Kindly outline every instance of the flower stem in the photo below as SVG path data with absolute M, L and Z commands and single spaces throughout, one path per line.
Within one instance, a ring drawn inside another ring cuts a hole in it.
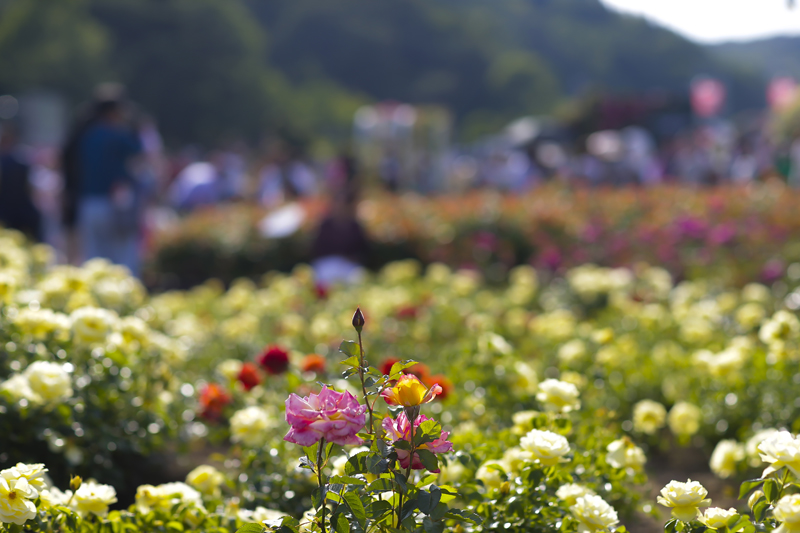
M 318 481 L 321 497 L 321 511 L 322 515 L 321 520 L 321 529 L 322 533 L 326 533 L 326 524 L 325 526 L 326 518 L 326 504 L 325 506 L 326 495 L 323 487 L 323 456 L 325 445 L 325 441 L 323 437 L 318 443 L 317 466 Z
M 373 409 L 368 400 L 364 376 L 365 362 L 365 358 L 362 341 L 361 330 L 357 330 L 359 349 L 360 360 L 359 371 L 359 377 L 361 382 L 363 398 L 369 414 L 369 423 L 367 429 L 367 433 L 371 435 L 373 432 Z
M 408 484 L 411 474 L 415 451 L 416 451 L 415 447 L 414 438 L 415 429 L 414 425 L 419 408 L 417 406 L 412 412 L 412 417 L 409 421 L 410 432 L 409 439 L 410 446 L 409 457 L 409 462 L 405 472 L 406 482 Z M 402 492 L 399 496 L 398 515 L 398 521 L 397 528 L 399 529 L 401 526 L 403 503 L 404 505 Z M 408 418 L 408 410 L 406 410 L 406 415 Z

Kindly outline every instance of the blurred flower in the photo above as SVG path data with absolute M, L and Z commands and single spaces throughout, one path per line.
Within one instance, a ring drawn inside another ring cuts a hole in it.
M 772 473 L 777 471 L 786 466 L 795 476 L 800 477 L 800 438 L 797 438 L 787 431 L 780 431 L 761 442 L 757 447 L 763 461 L 771 464 L 763 472 L 762 477 L 765 477 Z
M 27 380 L 31 390 L 45 403 L 57 402 L 65 399 L 71 397 L 73 393 L 71 376 L 62 364 L 44 361 L 35 361 L 29 365 L 23 374 Z
M 613 468 L 632 468 L 637 471 L 642 468 L 646 462 L 646 458 L 642 449 L 634 444 L 629 438 L 624 437 L 610 443 L 606 449 L 607 453 L 606 460 Z
M 253 388 L 261 383 L 261 377 L 257 367 L 251 363 L 243 363 L 237 377 L 238 381 L 242 384 L 245 390 L 249 391 Z
M 597 495 L 594 491 L 582 485 L 573 483 L 568 483 L 563 485 L 556 491 L 556 495 L 560 500 L 564 501 L 566 505 L 570 507 L 574 505 L 577 499 L 577 498 L 589 495 Z
M 479 480 L 489 489 L 498 489 L 504 481 L 504 472 L 505 470 L 503 462 L 498 460 L 491 460 L 483 463 L 476 472 L 475 478 Z
M 413 407 L 432 401 L 436 396 L 442 392 L 442 387 L 437 384 L 435 384 L 429 388 L 416 376 L 411 374 L 407 374 L 400 377 L 397 381 L 391 388 L 387 388 L 382 391 L 381 395 L 386 402 L 391 405 L 400 405 L 406 407 Z
M 75 310 L 70 314 L 75 341 L 80 344 L 91 344 L 104 342 L 108 336 L 112 331 L 118 320 L 116 313 L 107 309 L 86 306 Z
M 800 532 L 800 494 L 784 495 L 776 504 L 773 513 L 774 517 L 781 522 L 780 526 L 773 531 L 776 533 L 795 533 Z
M 220 485 L 224 482 L 224 475 L 211 465 L 200 465 L 191 471 L 186 478 L 186 483 L 203 493 L 210 494 L 214 494 L 218 490 Z
M 387 417 L 383 419 L 382 426 L 391 442 L 395 442 L 399 440 L 404 440 L 410 442 L 412 434 L 412 428 L 404 410 L 394 419 Z M 440 436 L 431 442 L 420 444 L 416 446 L 416 450 L 426 450 L 435 454 L 447 452 L 453 450 L 452 442 L 446 440 L 449 435 L 447 431 L 441 431 Z M 423 464 L 416 452 L 411 460 L 409 451 L 399 448 L 395 448 L 401 468 L 408 468 L 410 462 L 412 469 L 419 470 L 426 468 Z M 414 421 L 414 430 L 424 422 L 432 419 L 424 415 L 418 415 Z M 438 468 L 430 472 L 439 473 Z
M 267 521 L 277 520 L 288 515 L 286 513 L 276 510 L 266 508 L 262 506 L 258 506 L 255 510 L 250 510 L 242 509 L 238 511 L 237 516 L 240 520 L 246 522 L 263 523 Z
M 672 516 L 684 522 L 689 522 L 698 518 L 700 515 L 699 507 L 707 507 L 712 500 L 706 499 L 707 491 L 701 484 L 695 481 L 687 480 L 686 483 L 676 481 L 672 481 L 663 488 L 657 500 L 659 504 L 672 509 Z
M 322 439 L 330 443 L 345 445 L 361 444 L 362 440 L 356 436 L 366 423 L 366 406 L 360 404 L 350 392 L 339 393 L 324 386 L 319 394 L 310 394 L 304 398 L 292 393 L 286 400 L 286 420 L 292 427 L 283 440 L 304 446 L 309 446 Z
M 431 390 L 434 386 L 439 386 L 441 389 L 436 398 L 440 400 L 444 400 L 453 392 L 454 388 L 452 383 L 449 378 L 442 374 L 436 374 L 438 375 L 429 376 L 424 379 L 424 384 Z
M 274 375 L 281 374 L 287 371 L 289 366 L 289 355 L 287 350 L 279 346 L 274 345 L 268 347 L 258 358 L 258 362 L 267 373 Z
M 758 467 L 762 462 L 759 452 L 758 447 L 765 440 L 779 433 L 779 430 L 772 428 L 761 430 L 754 434 L 745 444 L 745 450 L 749 465 L 753 467 Z
M 566 461 L 564 456 L 568 454 L 570 450 L 569 443 L 566 438 L 556 433 L 544 430 L 533 429 L 520 439 L 520 446 L 523 450 L 531 453 L 531 458 L 544 466 L 551 466 Z
M 380 372 L 384 375 L 388 376 L 391 375 L 391 369 L 394 364 L 401 361 L 400 359 L 392 357 L 388 357 L 382 362 L 380 366 Z
M 562 413 L 567 413 L 580 408 L 579 393 L 577 388 L 574 384 L 554 379 L 547 379 L 539 384 L 536 399 L 543 405 L 546 410 Z
M 578 529 L 578 533 L 590 533 L 598 531 L 608 531 L 614 528 L 619 522 L 617 513 L 603 498 L 597 495 L 588 494 L 577 498 L 575 504 L 570 508 L 570 512 L 579 522 Z
M 200 394 L 199 399 L 201 414 L 204 418 L 211 420 L 216 420 L 220 418 L 222 414 L 223 408 L 231 402 L 231 397 L 222 386 L 215 383 L 210 383 L 205 385 Z
M 326 359 L 324 356 L 317 354 L 308 354 L 303 359 L 300 366 L 302 372 L 312 372 L 318 374 L 323 374 L 326 370 Z
M 732 508 L 726 510 L 716 507 L 711 507 L 706 509 L 702 516 L 699 518 L 700 522 L 707 526 L 709 528 L 714 530 L 726 527 L 729 520 L 738 514 L 736 510 Z
M 116 491 L 112 486 L 100 484 L 93 481 L 86 481 L 81 486 L 74 494 L 73 504 L 76 510 L 81 516 L 85 517 L 91 514 L 98 516 L 105 516 L 110 505 L 117 502 Z
M 232 442 L 240 442 L 246 446 L 254 448 L 259 448 L 265 444 L 268 436 L 269 431 L 277 426 L 276 421 L 271 417 L 267 411 L 260 407 L 256 406 L 251 406 L 234 413 L 230 420 L 231 438 Z
M 635 404 L 633 412 L 633 420 L 634 430 L 649 434 L 653 434 L 659 429 L 664 426 L 666 415 L 666 410 L 662 404 L 651 400 L 646 399 Z
M 217 373 L 231 381 L 236 380 L 241 371 L 243 364 L 241 361 L 234 359 L 227 359 L 219 364 L 216 368 Z
M 727 478 L 732 476 L 736 473 L 738 465 L 745 457 L 745 450 L 744 446 L 734 440 L 722 440 L 716 446 L 712 454 L 710 461 L 710 470 L 722 478 Z
M 558 351 L 558 357 L 561 362 L 566 365 L 573 365 L 585 357 L 587 353 L 587 349 L 585 343 L 580 339 L 572 339 L 560 347 Z
M 700 408 L 688 402 L 679 402 L 673 406 L 669 412 L 668 419 L 668 424 L 674 435 L 685 435 L 690 436 L 695 434 L 699 429 L 701 420 L 702 412 Z

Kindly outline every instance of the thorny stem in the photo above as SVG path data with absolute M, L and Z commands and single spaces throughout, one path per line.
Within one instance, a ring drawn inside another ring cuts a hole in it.
M 325 516 L 326 512 L 326 504 L 325 506 L 326 495 L 323 486 L 323 454 L 325 446 L 325 441 L 323 437 L 318 443 L 317 466 L 318 481 L 321 497 L 321 510 L 322 514 L 321 521 L 321 527 L 322 533 L 326 533 L 326 524 L 325 526 L 326 518 Z
M 373 432 L 373 406 L 370 405 L 367 394 L 364 376 L 365 363 L 365 359 L 362 340 L 361 331 L 357 329 L 360 360 L 359 371 L 359 375 L 362 387 L 363 398 L 369 414 L 369 424 L 366 432 L 371 435 Z

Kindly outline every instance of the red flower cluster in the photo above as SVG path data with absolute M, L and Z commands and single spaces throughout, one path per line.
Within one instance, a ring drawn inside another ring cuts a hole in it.
M 252 363 L 247 362 L 243 363 L 242 367 L 237 377 L 242 384 L 246 391 L 249 391 L 262 382 L 261 376 L 257 366 Z
M 221 418 L 224 407 L 231 402 L 231 397 L 223 387 L 215 383 L 210 383 L 203 388 L 199 396 L 200 410 L 201 416 L 209 420 L 217 420 Z
M 257 360 L 260 365 L 268 374 L 273 375 L 281 374 L 287 371 L 289 366 L 289 354 L 287 350 L 277 345 L 272 345 L 267 347 Z

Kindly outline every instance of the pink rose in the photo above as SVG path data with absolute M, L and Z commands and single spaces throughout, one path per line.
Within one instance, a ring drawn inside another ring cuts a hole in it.
M 349 392 L 342 393 L 323 387 L 319 394 L 310 394 L 304 399 L 293 393 L 286 399 L 286 421 L 292 426 L 283 440 L 303 446 L 310 446 L 324 438 L 326 442 L 344 445 L 355 445 L 362 444 L 363 440 L 355 436 L 366 424 L 366 406 L 360 405 L 355 397 Z
M 409 421 L 404 410 L 396 419 L 384 418 L 382 426 L 391 441 L 403 440 L 410 441 L 412 434 Z M 431 442 L 419 445 L 416 449 L 427 450 L 435 454 L 454 450 L 451 442 L 446 440 L 449 435 L 449 432 L 442 431 L 440 437 Z M 409 451 L 395 448 L 401 467 L 407 468 L 409 464 Z M 412 464 L 412 469 L 419 470 L 426 469 L 415 452 Z M 418 415 L 414 422 L 414 428 L 418 427 L 423 422 L 431 419 L 424 415 Z M 438 469 L 432 472 L 439 473 Z

